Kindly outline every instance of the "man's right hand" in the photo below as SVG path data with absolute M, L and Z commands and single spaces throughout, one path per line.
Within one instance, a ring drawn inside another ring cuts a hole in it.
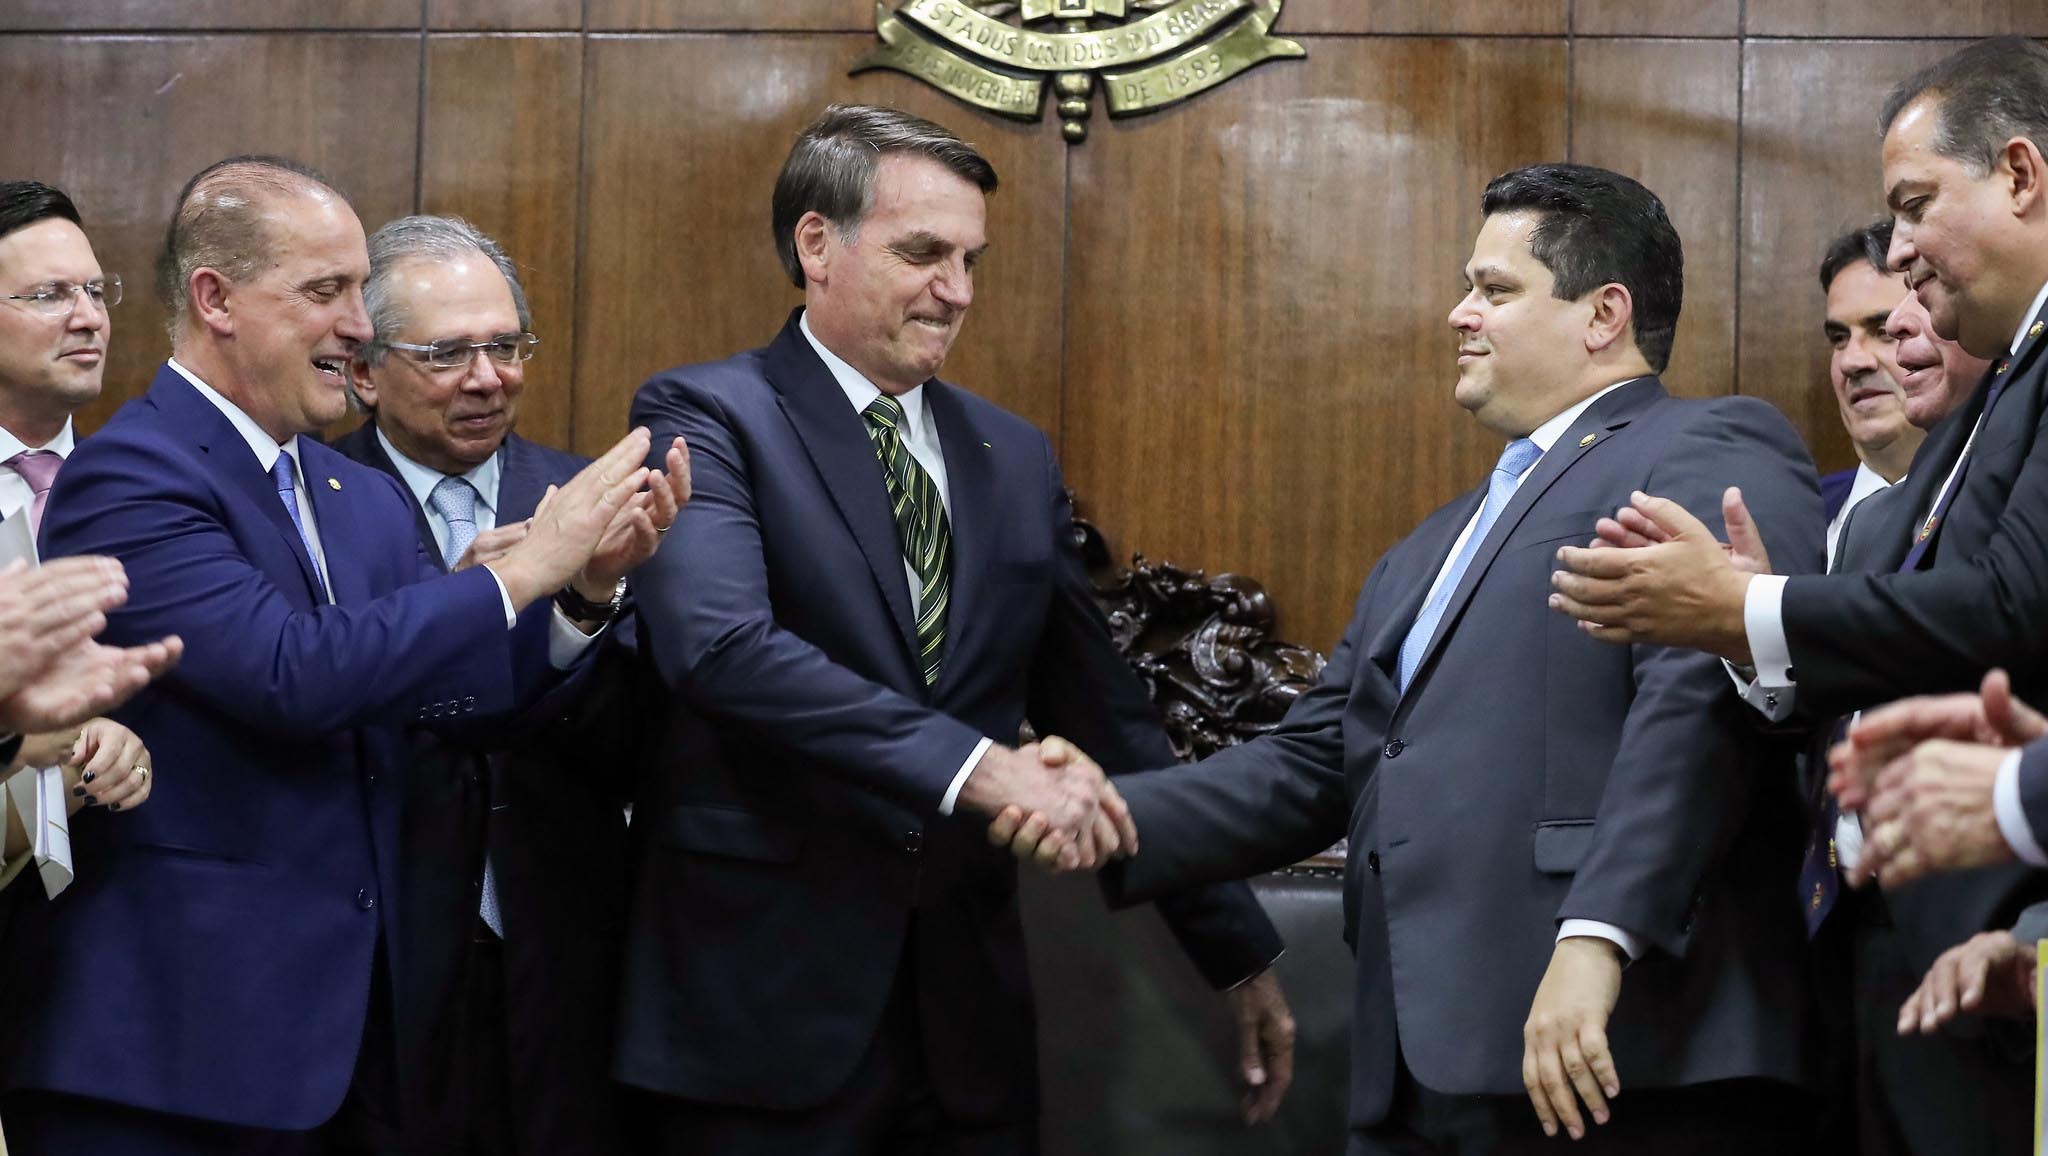
M 85 556 L 54 559 L 33 569 L 17 561 L 0 572 L 0 679 L 0 699 L 9 698 L 66 652 L 96 635 L 105 625 L 107 612 L 121 605 L 127 597 L 127 578 L 120 562 L 108 557 Z
M 568 585 L 592 557 L 615 516 L 655 474 L 644 467 L 650 436 L 646 428 L 636 428 L 559 489 L 551 489 L 535 512 L 524 538 L 486 565 L 499 577 L 516 612 Z
M 1093 870 L 1113 856 L 1135 854 L 1138 838 L 1127 808 L 1098 766 L 1064 740 L 1055 736 L 1018 750 L 992 745 L 963 784 L 958 802 L 993 817 L 988 836 L 992 845 L 1008 845 L 1019 858 L 1029 858 L 1054 871 Z
M 1912 697 L 1863 714 L 1851 725 L 1846 738 L 1831 749 L 1829 787 L 1844 810 L 1861 810 L 1870 805 L 1880 773 L 1923 741 L 1939 739 L 2004 747 L 2018 747 L 2048 734 L 2048 719 L 2012 695 L 2009 676 L 1996 668 L 1985 675 L 1979 693 Z
M 157 642 L 130 648 L 114 648 L 89 640 L 77 643 L 10 695 L 0 699 L 0 730 L 30 733 L 65 729 L 109 712 L 174 665 L 182 655 L 182 640 L 174 635 Z

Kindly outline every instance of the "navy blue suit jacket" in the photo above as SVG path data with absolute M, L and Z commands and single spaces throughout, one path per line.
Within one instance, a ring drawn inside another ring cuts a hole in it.
M 1824 475 L 1818 480 L 1825 518 L 1831 522 L 1851 493 L 1858 469 L 1853 468 Z
M 398 803 L 407 724 L 468 720 L 512 708 L 556 681 L 547 664 L 544 602 L 508 631 L 499 586 L 481 567 L 443 579 L 415 536 L 411 498 L 390 478 L 302 437 L 300 456 L 336 602 L 323 602 L 312 563 L 267 474 L 229 421 L 170 367 L 70 457 L 52 493 L 43 529 L 43 555 L 108 554 L 125 563 L 130 599 L 110 616 L 103 640 L 125 646 L 176 633 L 187 647 L 181 665 L 115 714 L 151 748 L 157 777 L 149 804 L 129 813 L 86 812 L 73 822 L 79 877 L 58 903 L 21 903 L 0 958 L 0 1062 L 6 1087 L 53 1090 L 243 1126 L 304 1130 L 325 1121 L 343 1101 L 363 1034 L 375 945 L 395 949 Z
M 1819 568 L 1823 524 L 1810 460 L 1782 414 L 1753 398 L 1682 401 L 1642 378 L 1592 404 L 1532 469 L 1466 568 L 1410 686 L 1396 685 L 1397 655 L 1451 546 L 1486 493 L 1482 487 L 1440 509 L 1382 557 L 1366 580 L 1352 621 L 1318 684 L 1298 700 L 1275 732 L 1187 767 L 1132 775 L 1121 785 L 1142 837 L 1141 854 L 1104 872 L 1116 900 L 1284 864 L 1348 836 L 1345 927 L 1357 959 L 1351 1102 L 1354 1128 L 1383 1120 L 1396 1087 L 1397 1055 L 1418 1082 L 1441 1093 L 1520 1096 L 1523 1026 L 1563 919 L 1597 920 L 1633 932 L 1647 951 L 1625 974 L 1608 1033 L 1624 1087 L 1666 1087 L 1741 1077 L 1801 1078 L 1805 943 L 1794 888 L 1803 825 L 1788 751 L 1769 748 L 1716 658 L 1693 650 L 1599 643 L 1546 605 L 1558 546 L 1586 541 L 1593 523 L 1642 489 L 1704 513 L 1718 535 L 1721 488 L 1739 479 L 1752 512 L 1790 544 L 1772 560 L 1793 573 Z
M 1022 722 L 1071 738 L 1114 771 L 1172 759 L 1158 716 L 1110 639 L 1073 542 L 1070 508 L 1046 436 L 1021 418 L 936 379 L 923 387 L 947 465 L 954 563 L 941 677 L 927 688 L 917 665 L 908 582 L 881 466 L 864 424 L 792 318 L 770 346 L 720 362 L 665 371 L 640 388 L 631 413 L 661 447 L 680 432 L 691 445 L 694 494 L 676 529 L 636 579 L 644 642 L 673 696 L 633 821 L 641 858 L 629 933 L 617 1072 L 631 1084 L 695 1100 L 778 1109 L 814 1108 L 842 1086 L 874 1039 L 899 968 L 912 968 L 933 1091 L 953 1113 L 973 1120 L 1028 1119 L 1035 1110 L 1036 1067 L 1014 858 L 987 844 L 984 817 L 937 814 L 944 791 L 983 735 L 1014 742 Z M 1204 974 L 1219 987 L 1247 977 L 1278 953 L 1278 938 L 1246 886 L 1203 888 L 1161 906 Z

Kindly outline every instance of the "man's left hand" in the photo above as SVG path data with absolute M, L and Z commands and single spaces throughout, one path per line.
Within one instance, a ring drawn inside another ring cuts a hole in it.
M 1550 607 L 1580 620 L 1581 629 L 1605 641 L 1621 643 L 1648 642 L 1706 650 L 1741 665 L 1752 661 L 1743 616 L 1746 589 L 1753 575 L 1738 567 L 1707 526 L 1675 502 L 1637 492 L 1631 498 L 1632 519 L 1618 511 L 1617 518 L 1653 532 L 1633 534 L 1633 541 L 1662 536 L 1656 543 L 1622 549 L 1606 538 L 1593 547 L 1562 547 L 1557 556 L 1564 569 L 1554 572 Z M 1724 496 L 1724 508 L 1741 503 L 1739 491 L 1731 488 Z
M 1898 1034 L 1933 1033 L 1962 1013 L 2008 1019 L 2031 1020 L 2035 1014 L 2035 978 L 2038 961 L 2036 943 L 2018 941 L 2009 929 L 1979 933 L 1961 945 L 1950 948 L 1938 957 L 1919 987 L 1902 1005 L 1897 1024 Z
M 1901 886 L 1936 871 L 1965 869 L 2007 862 L 2015 858 L 1997 823 L 1993 796 L 1997 772 L 2010 751 L 2004 747 L 1939 739 L 1922 742 L 1879 772 L 1872 799 L 1862 814 L 1869 835 L 1849 882 L 1858 884 L 1874 877 L 1886 888 Z
M 1229 993 L 1239 1027 L 1240 1074 L 1248 1088 L 1243 1106 L 1246 1123 L 1256 1125 L 1273 1118 L 1291 1084 L 1296 1026 L 1276 975 L 1270 969 L 1239 985 Z
M 1620 948 L 1599 937 L 1575 936 L 1558 941 L 1524 1027 L 1525 1049 L 1522 1067 L 1525 1089 L 1547 1136 L 1556 1136 L 1560 1124 L 1575 1141 L 1586 1133 L 1578 1104 L 1582 1100 L 1597 1125 L 1609 1120 L 1608 1100 L 1619 1095 L 1618 1077 L 1604 1029 L 1619 994 L 1621 971 Z
M 665 456 L 666 471 L 651 471 L 645 489 L 621 507 L 605 530 L 597 549 L 573 584 L 580 595 L 593 602 L 609 602 L 618 581 L 653 555 L 692 493 L 687 445 L 678 435 Z

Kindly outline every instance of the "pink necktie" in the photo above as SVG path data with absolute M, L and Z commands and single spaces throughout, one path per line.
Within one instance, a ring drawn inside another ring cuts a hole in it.
M 30 486 L 33 496 L 29 511 L 31 534 L 38 534 L 50 490 L 64 459 L 59 454 L 46 450 L 23 451 L 0 463 L 20 475 Z

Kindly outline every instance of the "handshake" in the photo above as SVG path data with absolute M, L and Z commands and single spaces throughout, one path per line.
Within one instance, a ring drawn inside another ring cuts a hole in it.
M 1139 839 L 1127 805 L 1097 764 L 1067 741 L 1056 736 L 1016 749 L 992 744 L 963 783 L 958 802 L 992 818 L 988 838 L 993 845 L 1007 845 L 1019 858 L 1031 859 L 1052 872 L 1094 870 L 1113 858 L 1136 855 Z

